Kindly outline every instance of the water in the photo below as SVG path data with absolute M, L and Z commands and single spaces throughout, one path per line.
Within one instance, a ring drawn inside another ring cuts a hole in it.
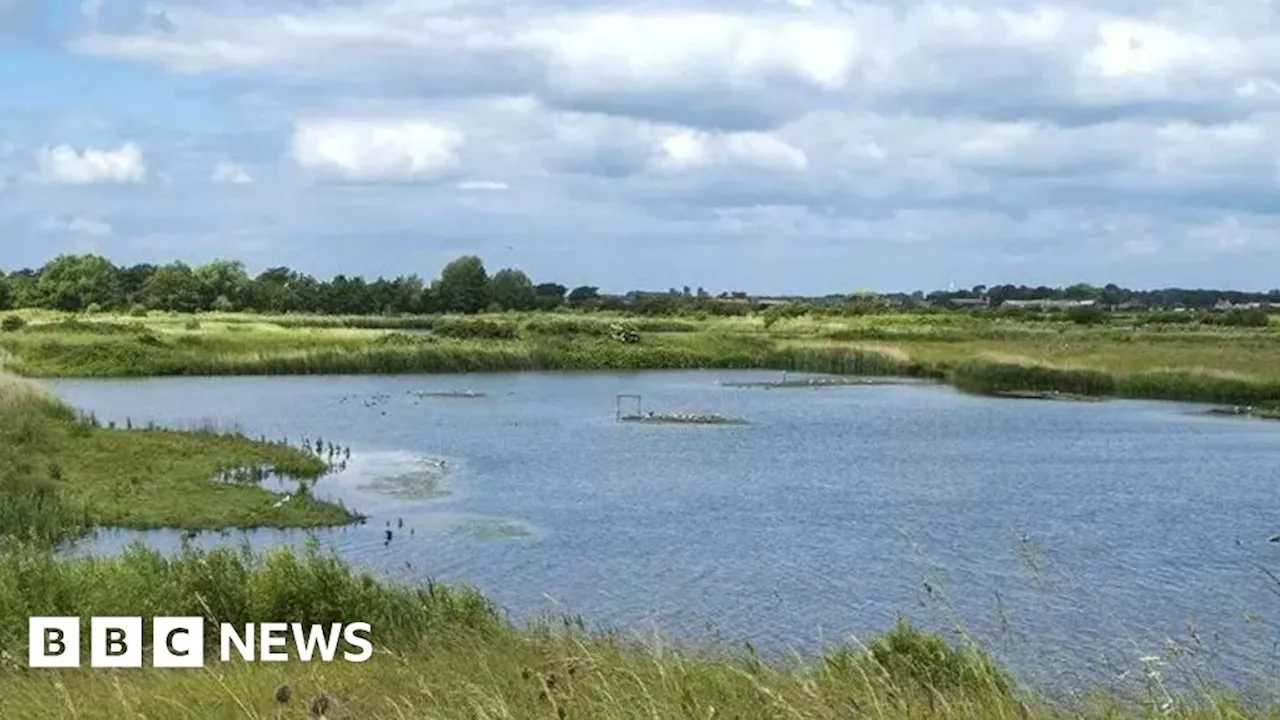
M 1110 676 L 1162 651 L 1169 637 L 1190 646 L 1188 622 L 1204 645 L 1196 657 L 1177 661 L 1236 679 L 1278 674 L 1279 587 L 1261 568 L 1280 572 L 1280 547 L 1265 540 L 1280 529 L 1275 479 L 1280 460 L 1280 424 L 1196 415 L 1192 406 L 1152 402 L 1065 403 L 987 399 L 932 386 L 881 386 L 770 390 L 720 387 L 718 382 L 776 379 L 776 373 L 664 372 L 660 373 L 268 378 L 201 378 L 57 382 L 59 394 L 106 420 L 188 425 L 211 421 L 274 438 L 318 437 L 353 448 L 348 470 L 322 480 L 317 490 L 371 516 L 368 523 L 318 534 L 344 557 L 395 578 L 456 580 L 479 587 L 517 618 L 548 611 L 578 613 L 596 625 L 693 638 L 747 640 L 766 650 L 814 650 L 885 629 L 901 614 L 943 629 L 961 623 L 1025 678 L 1045 686 Z M 751 421 L 741 426 L 658 426 L 615 422 L 615 395 L 641 394 L 645 410 L 723 413 Z M 103 531 L 73 551 L 110 552 L 139 537 L 165 549 L 178 546 L 180 533 Z M 258 547 L 303 540 L 302 532 L 267 530 L 201 537 L 200 544 L 247 541 Z M 418 397 L 412 393 L 460 390 L 486 394 L 475 398 Z

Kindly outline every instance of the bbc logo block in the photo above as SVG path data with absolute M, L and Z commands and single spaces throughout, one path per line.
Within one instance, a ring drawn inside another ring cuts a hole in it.
M 204 619 L 200 617 L 154 617 L 148 634 L 142 617 L 91 617 L 88 624 L 89 667 L 98 668 L 142 668 L 149 657 L 151 666 L 157 668 L 204 668 L 206 641 Z M 347 662 L 366 662 L 374 653 L 368 636 L 372 631 L 368 622 L 309 625 L 298 623 L 268 622 L 239 626 L 224 622 L 218 626 L 219 661 L 281 662 L 296 658 L 303 662 L 319 661 L 330 662 L 339 657 Z M 29 668 L 77 668 L 82 666 L 82 619 L 77 617 L 30 617 L 29 622 Z
M 90 666 L 101 668 L 140 668 L 144 666 L 144 625 L 142 617 L 92 617 L 89 624 Z M 81 619 L 77 617 L 31 617 L 29 621 L 29 668 L 76 668 L 81 666 Z M 204 619 L 200 617 L 156 617 L 152 624 L 151 665 L 158 668 L 198 668 L 204 665 Z

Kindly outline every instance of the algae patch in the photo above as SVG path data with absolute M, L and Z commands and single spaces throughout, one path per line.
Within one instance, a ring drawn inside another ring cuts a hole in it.
M 532 529 L 517 521 L 503 518 L 470 518 L 455 528 L 453 533 L 463 535 L 475 539 L 509 539 L 533 536 Z
M 449 461 L 437 458 L 423 458 L 400 472 L 376 478 L 361 486 L 361 488 L 393 498 L 407 500 L 422 500 L 439 498 L 450 495 L 445 482 L 452 466 Z

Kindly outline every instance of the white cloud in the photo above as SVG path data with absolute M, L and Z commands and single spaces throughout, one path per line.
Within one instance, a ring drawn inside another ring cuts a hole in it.
M 64 217 L 60 216 L 52 216 L 45 219 L 44 227 L 47 231 L 75 235 L 98 237 L 106 237 L 114 234 L 114 230 L 111 224 L 107 222 L 83 216 Z
M 42 178 L 50 182 L 66 184 L 85 184 L 103 182 L 143 182 L 147 171 L 142 150 L 136 143 L 127 142 L 117 150 L 101 150 L 89 148 L 79 152 L 67 144 L 43 149 L 37 153 L 37 161 Z
M 788 260 L 768 248 L 775 236 L 831 261 L 848 245 L 847 267 L 927 285 L 920 263 L 888 261 L 898 243 L 929 244 L 928 260 L 982 269 L 1022 262 L 1014 276 L 974 278 L 1033 282 L 1026 268 L 1066 274 L 1105 261 L 1144 258 L 1137 274 L 1207 256 L 1223 263 L 1262 252 L 1280 232 L 1280 36 L 1266 4 L 1233 0 L 1208 5 L 1187 0 L 1038 1 L 720 0 L 506 2 L 502 0 L 166 0 L 163 12 L 113 8 L 109 24 L 89 23 L 66 44 L 71 52 L 141 64 L 160 87 L 167 72 L 210 74 L 208 101 L 234 109 L 226 128 L 166 128 L 148 136 L 116 128 L 59 129 L 53 138 L 91 138 L 122 131 L 146 144 L 155 192 L 168 193 L 159 178 L 173 177 L 171 212 L 190 211 L 156 236 L 178 237 L 204 213 L 217 215 L 224 235 L 249 216 L 288 226 L 262 243 L 322 243 L 322 235 L 383 234 L 389 249 L 426 224 L 452 237 L 472 239 L 530 234 L 585 262 L 588 235 L 603 258 L 631 247 L 683 248 L 726 241 L 752 247 L 766 276 Z M 66 182 L 142 178 L 65 147 L 42 154 L 42 174 Z M 253 193 L 190 193 L 185 183 L 210 171 L 213 182 L 254 181 Z M 16 160 L 0 159 L 0 178 L 22 176 L 29 150 L 45 139 L 32 132 Z M 283 152 L 297 167 L 249 178 Z M 1259 277 L 1266 262 L 1239 263 L 1238 274 Z M 293 184 L 300 174 L 348 182 Z M 40 190 L 10 182 L 5 198 Z M 115 204 L 81 211 L 117 216 Z M 438 187 L 390 186 L 439 179 Z M 674 264 L 651 262 L 656 277 Z M 158 212 L 138 198 L 138 214 Z
M 252 176 L 241 166 L 235 163 L 228 161 L 220 161 L 214 168 L 210 177 L 210 182 L 217 184 L 251 184 L 253 180 Z
M 455 169 L 460 163 L 458 152 L 465 142 L 465 135 L 455 128 L 425 119 L 388 120 L 376 119 L 334 119 L 305 121 L 297 124 L 292 141 L 292 155 L 298 165 L 307 169 L 332 173 L 351 181 L 378 181 L 428 178 Z
M 509 186 L 506 182 L 496 181 L 463 181 L 455 184 L 456 188 L 461 190 L 476 191 L 499 191 L 508 190 Z
M 663 139 L 654 159 L 654 166 L 659 169 L 674 171 L 722 166 L 745 166 L 768 170 L 787 171 L 800 171 L 808 167 L 808 158 L 802 150 L 769 134 L 748 132 L 717 135 L 691 130 L 684 130 L 672 134 Z

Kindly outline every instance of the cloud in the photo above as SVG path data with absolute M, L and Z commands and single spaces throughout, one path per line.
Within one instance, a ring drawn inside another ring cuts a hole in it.
M 149 98 L 123 82 L 119 106 L 88 98 L 84 110 L 108 116 L 112 126 L 67 128 L 35 108 L 20 121 L 0 118 L 0 140 L 21 148 L 20 156 L 0 157 L 0 177 L 23 177 L 31 149 L 70 141 L 101 148 L 105 137 L 137 137 L 153 167 L 148 197 L 99 184 L 74 191 L 77 212 L 127 223 L 131 234 L 103 242 L 123 248 L 145 234 L 179 250 L 217 237 L 248 236 L 265 263 L 303 256 L 331 271 L 351 271 L 322 251 L 367 238 L 373 272 L 447 252 L 495 247 L 554 276 L 566 257 L 585 282 L 623 285 L 712 281 L 696 272 L 800 292 L 829 287 L 927 285 L 973 275 L 973 282 L 1146 278 L 1161 284 L 1218 277 L 1273 283 L 1262 268 L 1280 256 L 1280 38 L 1269 5 L 1235 0 L 1212 5 L 1181 0 L 924 1 L 824 0 L 505 1 L 494 0 L 166 0 L 162 10 L 112 2 L 68 37 L 65 46 L 108 82 L 119 72 L 146 78 Z M 0 226 L 60 211 L 72 191 L 9 181 Z M 41 155 L 41 176 L 76 181 L 143 178 L 90 163 L 91 154 L 60 146 Z M 137 107 L 149 124 L 129 125 L 125 107 Z M 252 179 L 252 194 L 230 186 Z
M 779 171 L 802 171 L 808 167 L 808 158 L 802 150 L 768 134 L 748 132 L 718 135 L 686 130 L 671 134 L 663 140 L 654 164 L 660 170 L 679 171 L 725 165 L 739 165 Z
M 228 184 L 237 185 L 250 184 L 254 181 L 252 177 L 244 168 L 237 164 L 229 161 L 221 161 L 215 165 L 210 177 L 210 182 L 217 184 Z
M 53 216 L 46 219 L 44 227 L 47 231 L 65 234 L 96 237 L 106 237 L 114 234 L 114 230 L 111 224 L 107 222 L 83 216 L 64 217 L 60 216 Z
M 509 186 L 507 183 L 498 181 L 463 181 L 455 184 L 455 187 L 461 190 L 476 191 L 501 191 L 508 190 Z
M 292 139 L 292 156 L 301 168 L 332 174 L 351 181 L 392 181 L 430 178 L 455 169 L 460 163 L 458 152 L 466 140 L 463 133 L 451 127 L 428 120 L 418 119 L 395 120 L 387 119 L 328 119 L 304 121 L 298 124 Z
M 37 161 L 41 177 L 48 182 L 63 184 L 85 184 L 105 182 L 126 183 L 137 183 L 145 180 L 147 171 L 142 150 L 136 143 L 127 142 L 117 150 L 101 150 L 88 148 L 80 152 L 68 145 L 60 145 L 56 147 L 43 149 L 37 153 Z

